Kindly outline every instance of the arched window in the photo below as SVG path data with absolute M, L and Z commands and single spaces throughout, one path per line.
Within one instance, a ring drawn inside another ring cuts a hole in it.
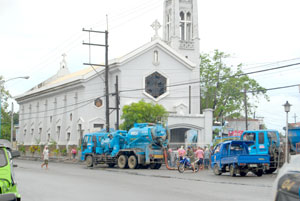
M 181 11 L 180 14 L 180 38 L 181 40 L 185 40 L 185 16 L 184 12 Z
M 157 49 L 156 51 L 155 49 L 154 54 L 153 63 L 156 64 L 160 63 L 159 62 L 159 57 Z
M 171 9 L 167 15 L 167 20 L 166 27 L 167 25 L 166 30 L 166 39 L 169 40 L 170 40 L 171 26 Z
M 188 12 L 185 14 L 182 10 L 180 13 L 180 39 L 184 41 L 191 41 L 192 37 L 192 16 L 190 12 Z
M 186 20 L 187 18 L 186 23 L 186 39 L 187 41 L 191 41 L 192 37 L 192 23 L 191 14 L 189 11 L 187 14 Z

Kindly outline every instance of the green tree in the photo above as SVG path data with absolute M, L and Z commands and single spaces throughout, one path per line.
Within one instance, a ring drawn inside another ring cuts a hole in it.
M 157 123 L 160 119 L 160 121 L 164 121 L 167 117 L 168 113 L 162 105 L 151 103 L 147 103 L 143 100 L 142 100 L 137 103 L 133 103 L 129 105 L 125 105 L 122 110 L 123 114 L 122 113 L 121 119 L 125 121 L 120 126 L 120 128 L 124 130 L 128 130 L 133 127 L 134 123 Z
M 248 95 L 251 94 L 254 99 L 258 102 L 258 98 L 262 95 L 268 100 L 268 96 L 266 94 L 266 89 L 260 86 L 255 80 L 244 74 L 242 70 L 241 71 L 242 64 L 238 65 L 235 72 L 232 71 L 231 67 L 225 66 L 224 59 L 231 56 L 215 49 L 214 55 L 204 54 L 200 56 L 201 60 L 200 68 L 201 90 L 201 109 L 210 108 L 214 109 L 214 118 L 220 120 L 221 117 L 240 117 L 244 111 L 244 90 L 248 91 L 247 95 L 247 99 L 249 99 Z M 256 106 L 248 101 L 247 100 L 248 113 L 251 114 L 254 107 Z
M 10 131 L 11 126 L 10 123 L 10 113 L 6 110 L 8 109 L 8 105 L 7 101 L 11 96 L 7 90 L 5 90 L 5 89 L 2 82 L 4 80 L 2 76 L 0 76 L 0 89 L 1 97 L 0 95 L 1 101 L 1 139 L 6 139 L 10 140 Z

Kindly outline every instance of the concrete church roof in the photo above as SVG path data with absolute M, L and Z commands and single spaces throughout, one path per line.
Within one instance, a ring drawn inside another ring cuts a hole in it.
M 103 73 L 105 68 L 97 66 L 93 67 L 88 67 L 81 70 L 58 77 L 57 76 L 53 76 L 24 93 L 15 97 L 16 100 L 26 99 L 27 96 L 30 97 L 35 94 L 42 92 L 46 93 L 52 89 L 57 89 L 68 85 L 69 84 L 82 81 L 96 75 L 95 69 L 99 73 Z M 119 58 L 113 59 L 109 61 L 109 65 L 111 69 L 117 67 L 119 67 L 139 56 L 148 51 L 153 47 L 158 46 L 175 59 L 181 63 L 186 67 L 192 71 L 197 65 L 177 52 L 163 41 L 159 38 L 158 38 L 150 42 Z

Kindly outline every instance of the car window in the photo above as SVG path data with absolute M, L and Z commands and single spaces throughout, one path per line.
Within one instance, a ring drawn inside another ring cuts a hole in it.
M 262 132 L 261 131 L 258 135 L 258 143 L 260 144 L 264 144 L 264 133 Z
M 6 159 L 5 151 L 2 149 L 0 149 L 0 167 L 3 167 L 7 165 L 7 157 Z
M 269 140 L 273 140 L 272 141 L 277 143 L 277 136 L 276 132 L 272 131 L 268 131 L 268 136 Z
M 255 135 L 256 137 L 255 133 L 245 133 L 243 137 L 243 140 L 248 141 L 254 141 L 255 143 L 256 139 Z
M 83 143 L 87 143 L 88 141 L 88 136 L 85 136 L 83 142 Z

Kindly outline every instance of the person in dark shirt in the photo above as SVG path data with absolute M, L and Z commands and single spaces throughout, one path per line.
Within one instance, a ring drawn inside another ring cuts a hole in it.
M 188 147 L 186 156 L 190 159 L 190 162 L 192 166 L 194 173 L 195 171 L 195 163 L 194 165 L 195 159 L 195 155 L 193 151 L 189 145 Z

